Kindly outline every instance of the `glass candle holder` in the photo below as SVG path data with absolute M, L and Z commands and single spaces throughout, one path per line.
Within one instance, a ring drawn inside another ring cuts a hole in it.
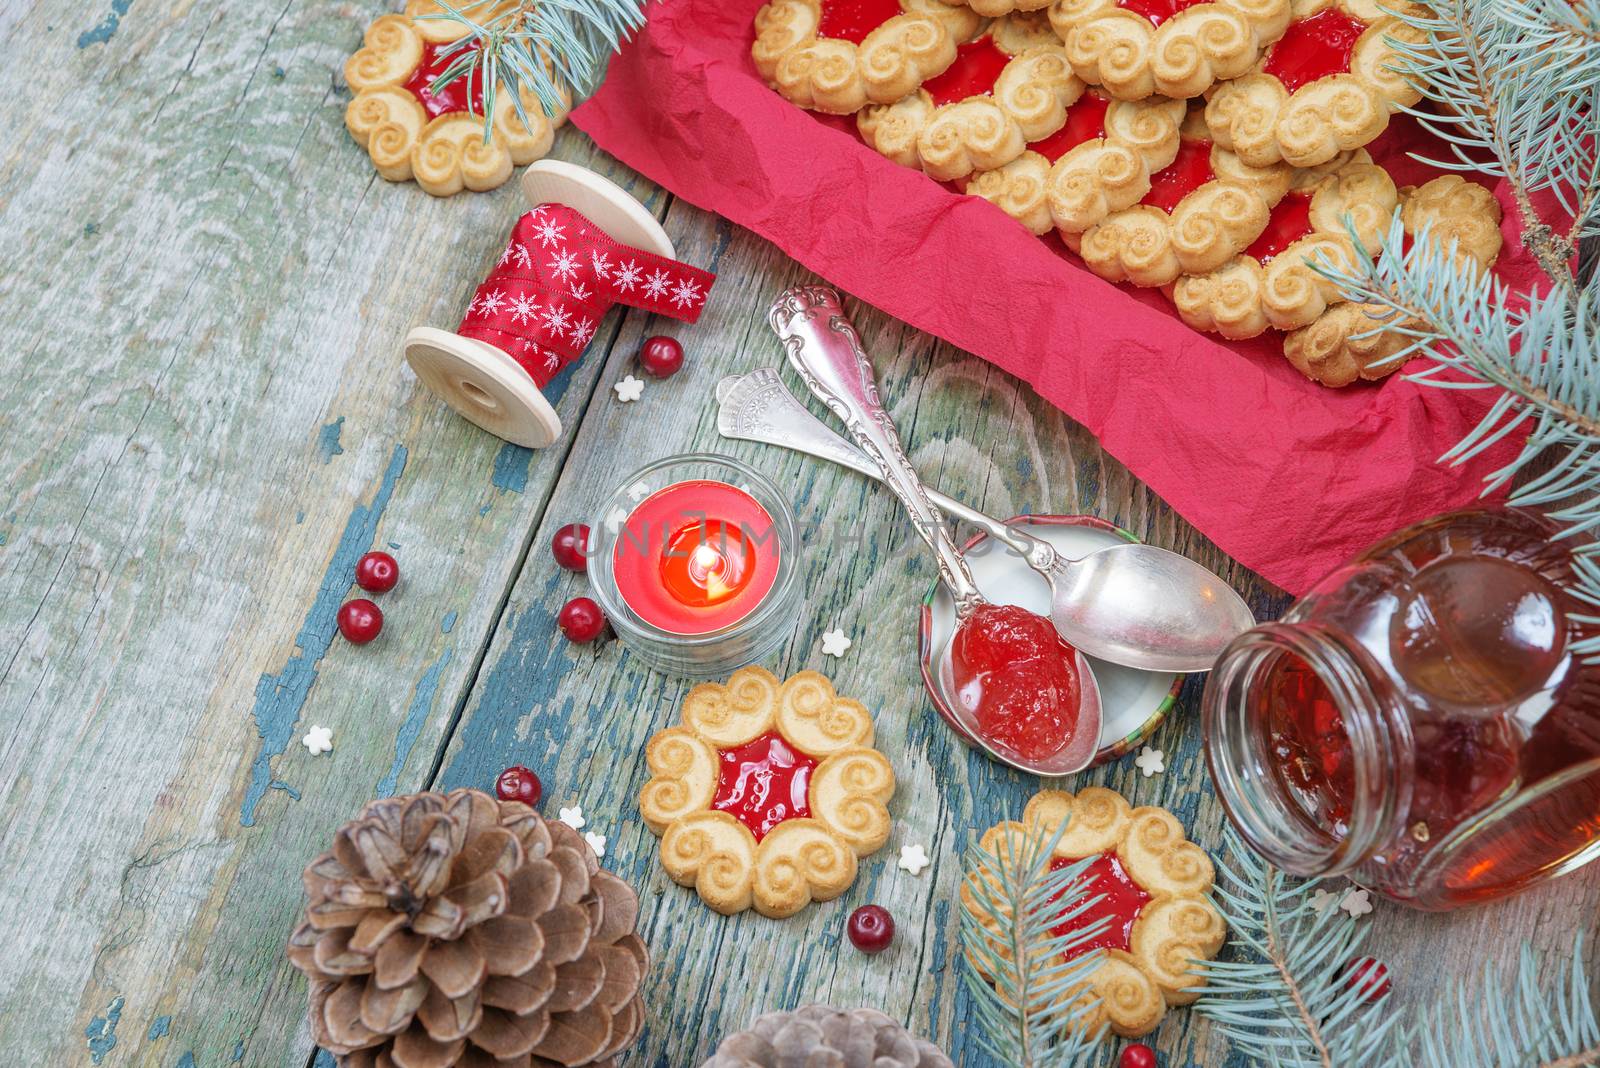
M 638 658 L 659 671 L 691 677 L 718 677 L 768 656 L 793 632 L 801 605 L 798 528 L 790 504 L 770 480 L 750 466 L 727 456 L 698 453 L 664 457 L 632 473 L 601 502 L 593 522 L 587 568 L 593 591 L 618 636 Z
M 1600 663 L 1583 650 L 1600 636 L 1593 608 L 1574 597 L 1581 539 L 1561 538 L 1557 524 L 1528 510 L 1496 509 L 1442 515 L 1395 534 L 1323 580 L 1279 621 L 1258 626 L 1232 642 L 1211 672 L 1203 700 L 1207 756 L 1220 797 L 1234 824 L 1255 849 L 1277 866 L 1295 875 L 1343 875 L 1413 908 L 1442 909 L 1503 897 L 1600 856 Z

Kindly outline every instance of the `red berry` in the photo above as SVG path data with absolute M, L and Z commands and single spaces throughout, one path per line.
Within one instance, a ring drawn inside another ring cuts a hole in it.
M 393 557 L 387 553 L 379 551 L 365 553 L 358 561 L 355 572 L 355 581 L 360 588 L 372 592 L 379 593 L 391 590 L 399 580 L 399 571 L 397 563 Z
M 1124 1049 L 1119 1059 L 1119 1068 L 1156 1068 L 1157 1062 L 1155 1052 L 1147 1045 L 1140 1043 L 1136 1043 Z
M 562 608 L 558 616 L 558 625 L 568 639 L 576 643 L 589 643 L 599 637 L 606 624 L 606 619 L 598 604 L 588 597 L 578 597 L 567 602 Z
M 864 953 L 875 954 L 887 949 L 893 939 L 895 926 L 892 916 L 885 908 L 877 905 L 865 905 L 854 910 L 848 919 L 847 932 L 852 943 Z
M 1360 1001 L 1364 1003 L 1376 1002 L 1389 994 L 1392 989 L 1387 968 L 1379 961 L 1370 957 L 1361 957 L 1349 962 L 1343 970 L 1343 986 L 1344 990 L 1357 989 L 1360 993 Z
M 682 346 L 675 338 L 664 336 L 654 336 L 645 341 L 639 353 L 639 362 L 647 373 L 658 378 L 666 378 L 676 373 L 683 366 L 684 356 Z
M 495 788 L 497 797 L 504 801 L 519 801 L 532 807 L 537 805 L 542 795 L 542 786 L 536 774 L 524 766 L 511 766 L 502 771 L 496 781 Z
M 585 572 L 590 528 L 584 524 L 573 523 L 563 526 L 555 532 L 552 542 L 552 553 L 557 564 L 561 567 L 574 572 Z
M 342 635 L 349 641 L 355 644 L 364 644 L 371 641 L 378 636 L 382 629 L 383 619 L 381 611 L 375 603 L 367 599 L 355 599 L 343 604 L 339 610 L 337 618 L 337 625 Z

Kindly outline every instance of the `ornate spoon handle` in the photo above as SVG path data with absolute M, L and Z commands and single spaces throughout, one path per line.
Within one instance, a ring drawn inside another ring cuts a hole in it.
M 768 321 L 781 340 L 788 359 L 812 393 L 824 402 L 883 475 L 885 481 L 909 513 L 920 535 L 932 548 L 942 576 L 954 598 L 958 614 L 964 616 L 983 600 L 937 509 L 903 451 L 896 428 L 880 400 L 872 366 L 853 325 L 843 311 L 836 291 L 822 286 L 796 286 L 784 292 L 771 308 Z

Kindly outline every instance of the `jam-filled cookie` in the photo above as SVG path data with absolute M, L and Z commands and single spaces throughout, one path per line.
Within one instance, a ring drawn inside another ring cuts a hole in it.
M 974 12 L 935 0 L 770 0 L 756 14 L 752 56 L 760 75 L 782 95 L 802 107 L 831 114 L 850 115 L 869 103 L 893 103 L 915 91 L 924 81 L 945 71 L 957 59 L 957 45 L 976 35 L 983 21 Z
M 1153 94 L 1190 99 L 1206 92 L 1216 83 L 1245 74 L 1260 59 L 1263 49 L 1281 36 L 1290 21 L 1290 0 L 1054 0 L 1048 15 L 1064 44 L 1074 71 L 1087 83 L 1098 85 L 1114 98 L 1137 101 Z
M 1103 1025 L 1122 1037 L 1143 1036 L 1156 1028 L 1169 1007 L 1194 1002 L 1204 979 L 1193 970 L 1194 961 L 1213 958 L 1225 941 L 1225 922 L 1207 898 L 1215 879 L 1211 858 L 1187 839 L 1183 827 L 1169 811 L 1154 807 L 1133 807 L 1120 794 L 1094 786 L 1076 793 L 1046 790 L 1031 798 L 1020 822 L 1003 822 L 985 831 L 979 846 L 997 857 L 1007 855 L 1006 839 L 1029 835 L 1050 838 L 1064 819 L 1067 823 L 1050 863 L 1052 871 L 1091 857 L 1084 894 L 1101 900 L 1052 929 L 1058 936 L 1084 929 L 1103 919 L 1110 921 L 1101 932 L 1072 947 L 1072 958 L 1103 949 L 1105 954 L 1081 984 L 1064 993 L 1063 1002 L 1089 1007 L 1079 1026 L 1092 1033 Z M 960 891 L 966 911 L 997 938 L 993 948 L 1007 956 L 994 915 L 976 902 L 971 882 Z
M 1387 39 L 1420 45 L 1421 33 L 1383 9 L 1427 10 L 1407 0 L 1294 0 L 1291 23 L 1250 73 L 1216 87 L 1208 100 L 1207 119 L 1217 140 L 1252 165 L 1265 166 L 1282 160 L 1299 167 L 1315 166 L 1370 143 L 1387 128 L 1392 112 L 1418 102 L 1421 91 L 1396 68 L 1398 55 Z
M 681 725 L 658 732 L 647 745 L 646 758 L 653 775 L 639 795 L 640 812 L 648 827 L 660 837 L 660 859 L 669 876 L 680 885 L 693 886 L 711 909 L 729 915 L 751 907 L 770 918 L 791 916 L 812 901 L 828 901 L 842 894 L 855 880 L 859 858 L 878 850 L 890 836 L 890 817 L 886 807 L 896 785 L 888 758 L 872 747 L 874 731 L 871 715 L 861 703 L 837 696 L 828 678 L 808 670 L 783 681 L 759 667 L 737 670 L 726 684 L 698 684 L 684 700 Z
M 982 35 L 958 47 L 956 60 L 943 74 L 924 83 L 919 91 L 890 105 L 866 107 L 857 115 L 857 127 L 864 140 L 891 160 L 921 169 L 938 180 L 959 180 L 976 171 L 997 169 L 1015 159 L 1032 143 L 1042 141 L 1059 132 L 1067 122 L 1068 109 L 1081 96 L 1084 86 L 1072 71 L 1043 13 L 1014 14 L 993 21 Z
M 479 191 L 495 188 L 508 180 L 514 168 L 545 156 L 552 144 L 555 130 L 566 120 L 565 109 L 548 118 L 534 94 L 525 90 L 520 95 L 529 126 L 518 116 L 512 94 L 497 86 L 494 120 L 487 143 L 484 139 L 484 106 L 481 77 L 462 77 L 436 90 L 432 83 L 457 57 L 444 52 L 466 33 L 458 22 L 417 17 L 443 13 L 436 0 L 407 0 L 404 13 L 381 15 L 365 31 L 363 46 L 345 62 L 344 76 L 354 95 L 344 114 L 350 135 L 368 152 L 380 176 L 391 181 L 415 180 L 424 191 L 436 196 L 450 196 L 464 189 Z

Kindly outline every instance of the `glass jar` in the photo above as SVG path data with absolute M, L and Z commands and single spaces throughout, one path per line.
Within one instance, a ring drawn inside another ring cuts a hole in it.
M 1207 757 L 1217 789 L 1232 822 L 1251 845 L 1279 868 L 1301 876 L 1342 874 L 1401 903 L 1424 909 L 1444 909 L 1501 897 L 1580 866 L 1600 854 L 1600 663 L 1587 662 L 1577 643 L 1600 638 L 1593 607 L 1576 600 L 1574 546 L 1548 518 L 1520 509 L 1493 509 L 1444 514 L 1391 536 L 1323 580 L 1279 621 L 1258 626 L 1232 642 L 1214 667 L 1203 698 Z

